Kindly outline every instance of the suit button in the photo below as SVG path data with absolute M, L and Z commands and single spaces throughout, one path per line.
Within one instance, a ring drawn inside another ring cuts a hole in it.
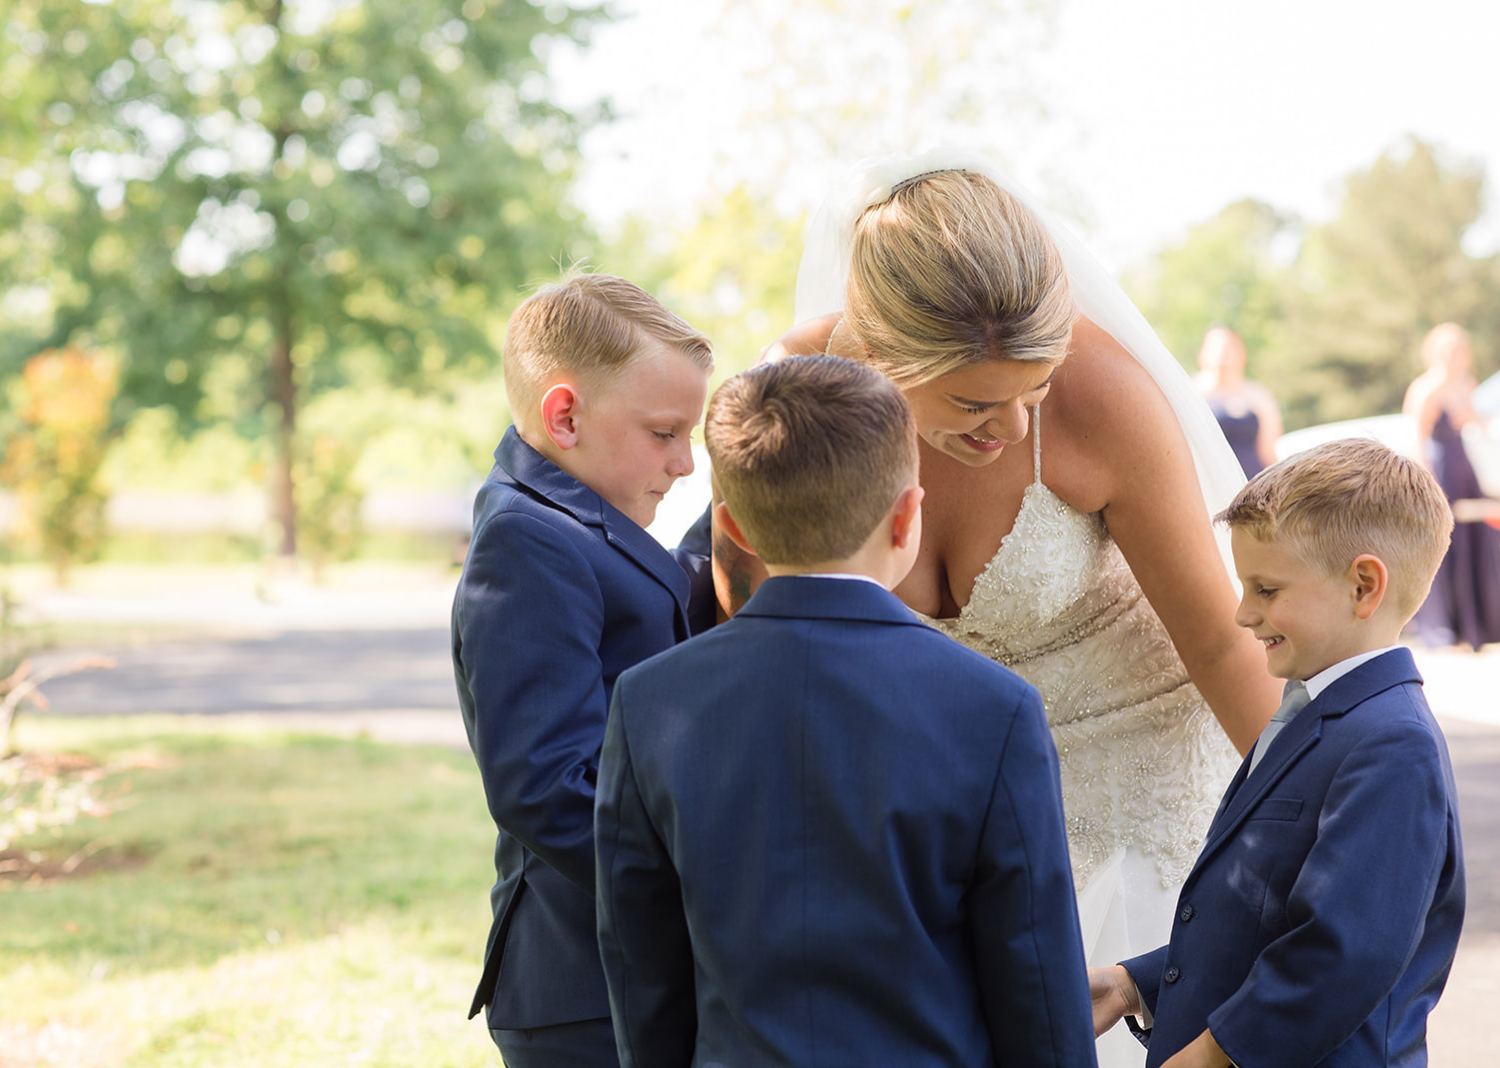
M 1174 966 L 1170 966 L 1163 972 L 1163 978 L 1166 983 L 1175 983 L 1181 977 L 1181 973 L 1178 967 Z
M 1189 921 L 1195 916 L 1195 909 L 1189 904 L 1184 904 L 1180 910 L 1179 915 L 1179 920 L 1184 923 Z

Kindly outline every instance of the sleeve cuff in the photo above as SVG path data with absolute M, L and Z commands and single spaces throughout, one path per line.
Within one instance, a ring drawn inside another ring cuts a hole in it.
M 1131 981 L 1135 994 L 1136 1001 L 1142 1007 L 1138 1013 L 1132 1014 L 1139 1020 L 1141 1028 L 1148 1031 L 1153 1027 L 1153 1017 L 1132 977 Z

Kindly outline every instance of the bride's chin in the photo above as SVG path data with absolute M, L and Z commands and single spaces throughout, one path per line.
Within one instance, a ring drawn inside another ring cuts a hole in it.
M 990 466 L 996 461 L 998 455 L 983 455 L 948 453 L 952 458 L 965 466 L 978 469 Z

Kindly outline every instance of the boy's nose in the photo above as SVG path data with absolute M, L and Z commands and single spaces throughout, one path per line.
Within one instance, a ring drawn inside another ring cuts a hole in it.
M 1258 621 L 1249 597 L 1247 592 L 1241 597 L 1236 609 L 1234 620 L 1239 627 L 1250 628 Z
M 684 477 L 691 474 L 695 468 L 690 442 L 684 440 L 675 451 L 667 471 L 675 477 Z

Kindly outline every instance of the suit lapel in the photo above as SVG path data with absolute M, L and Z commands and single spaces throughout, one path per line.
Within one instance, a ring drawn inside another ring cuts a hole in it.
M 1342 713 L 1348 706 L 1332 710 L 1324 700 L 1326 692 L 1302 709 L 1277 736 L 1253 774 L 1246 778 L 1244 772 L 1248 759 L 1234 779 L 1239 786 L 1227 793 L 1212 823 L 1198 865 L 1214 851 L 1295 762 L 1321 738 L 1323 716 Z
M 1287 773 L 1306 752 L 1314 747 L 1321 738 L 1324 720 L 1342 715 L 1369 698 L 1394 686 L 1422 681 L 1409 650 L 1401 647 L 1360 665 L 1333 682 L 1294 717 L 1275 739 L 1252 775 L 1246 777 L 1247 757 L 1233 779 L 1210 826 L 1206 842 L 1195 865 L 1195 871 L 1216 851 L 1254 808 Z
M 495 452 L 496 465 L 491 479 L 509 482 L 522 488 L 535 498 L 570 515 L 580 523 L 601 529 L 607 542 L 670 591 L 676 605 L 678 620 L 683 633 L 687 633 L 687 604 L 690 588 L 689 575 L 673 556 L 645 530 L 593 491 L 563 471 L 525 442 L 512 425 L 505 433 Z
M 687 573 L 674 557 L 650 534 L 606 502 L 600 501 L 605 511 L 601 518 L 605 536 L 610 544 L 655 578 L 672 593 L 683 632 L 687 633 L 687 604 L 691 581 Z
M 1248 765 L 1252 754 L 1247 754 L 1228 785 L 1212 820 L 1210 824 L 1209 840 L 1213 839 L 1213 832 L 1246 781 Z

